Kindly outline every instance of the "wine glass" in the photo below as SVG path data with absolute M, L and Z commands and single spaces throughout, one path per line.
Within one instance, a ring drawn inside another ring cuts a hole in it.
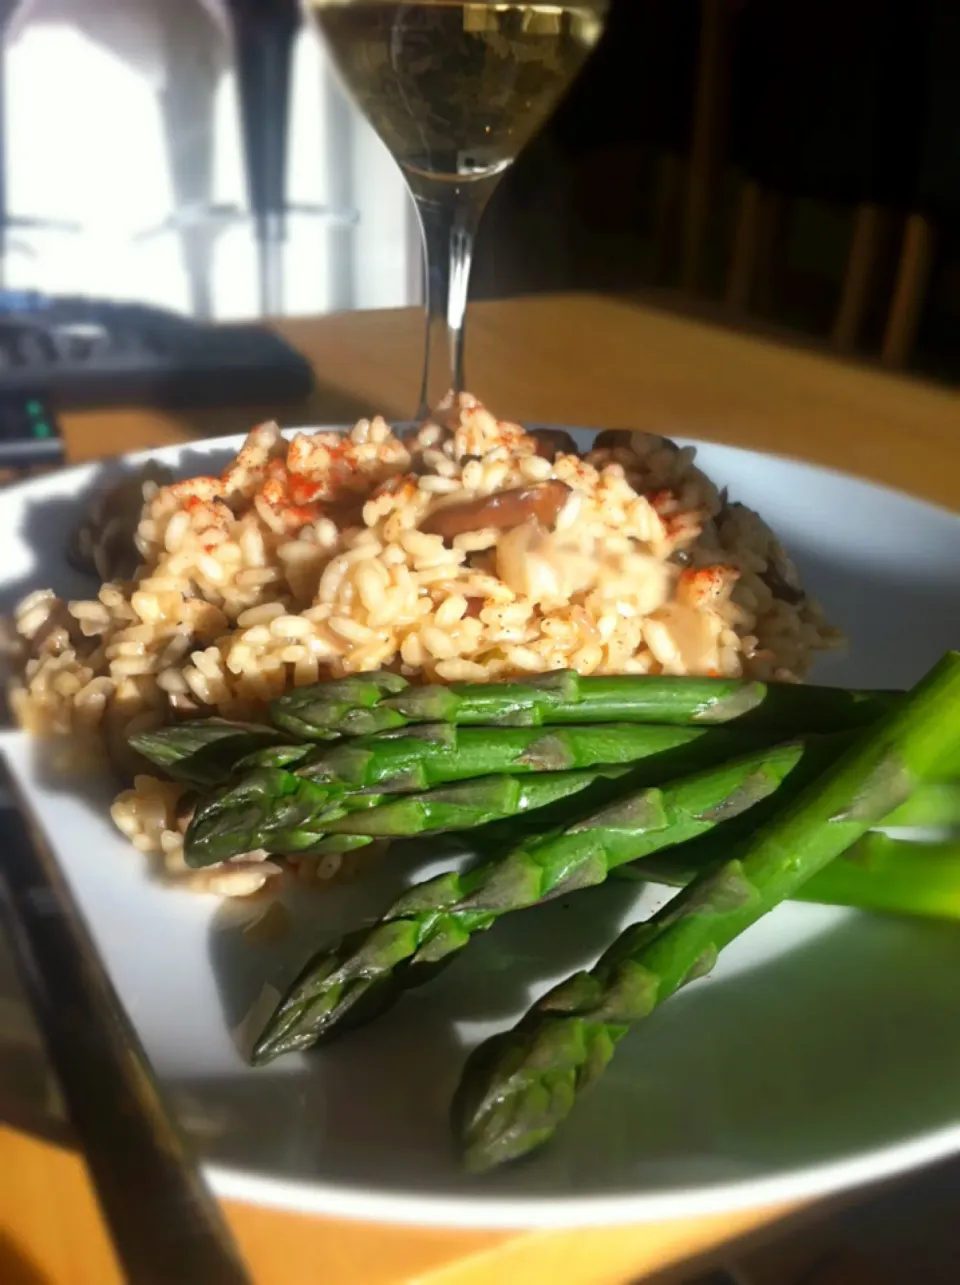
M 420 217 L 426 265 L 427 337 L 419 416 L 425 416 L 443 393 L 464 391 L 464 323 L 474 242 L 482 213 L 500 178 L 532 135 L 542 126 L 600 37 L 610 0 L 556 0 L 552 3 L 508 0 L 302 0 L 325 39 L 344 82 L 400 166 Z

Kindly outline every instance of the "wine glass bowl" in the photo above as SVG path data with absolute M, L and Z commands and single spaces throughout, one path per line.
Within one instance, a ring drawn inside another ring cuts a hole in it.
M 463 392 L 463 327 L 474 240 L 482 213 L 500 178 L 523 147 L 548 118 L 601 35 L 609 0 L 557 0 L 553 3 L 494 0 L 305 0 L 305 8 L 317 23 L 346 86 L 400 166 L 418 210 L 424 239 L 428 330 L 419 414 L 426 414 L 444 392 Z

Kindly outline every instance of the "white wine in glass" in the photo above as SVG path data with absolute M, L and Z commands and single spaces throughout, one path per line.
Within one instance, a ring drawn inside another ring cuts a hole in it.
M 444 392 L 464 390 L 463 331 L 473 247 L 481 215 L 499 179 L 532 135 L 543 125 L 601 35 L 609 0 L 561 0 L 557 3 L 508 3 L 486 0 L 304 0 L 321 31 L 347 87 L 401 167 L 419 213 L 423 234 L 427 281 L 427 342 L 419 414 L 426 414 Z

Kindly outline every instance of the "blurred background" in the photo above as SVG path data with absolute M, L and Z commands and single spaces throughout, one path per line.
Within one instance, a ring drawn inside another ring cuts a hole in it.
M 520 160 L 495 197 L 481 244 L 478 293 L 572 287 L 639 294 L 670 307 L 693 308 L 720 322 L 768 330 L 955 379 L 960 323 L 960 5 L 945 0 L 614 0 L 607 32 L 593 60 L 546 131 Z M 548 210 L 564 211 L 562 220 L 546 218 Z
M 604 290 L 654 302 L 952 380 L 960 376 L 960 6 L 949 0 L 614 0 L 608 30 L 587 70 L 549 126 L 521 157 L 496 194 L 481 232 L 474 298 L 568 289 Z M 254 318 L 265 310 L 294 315 L 415 303 L 421 298 L 419 237 L 400 174 L 371 130 L 341 94 L 315 34 L 301 23 L 293 0 L 0 0 L 3 35 L 0 212 L 5 287 L 136 300 L 218 319 Z M 273 268 L 263 268 L 263 245 L 283 243 Z
M 258 200 L 262 211 L 273 212 L 282 201 L 292 207 L 284 231 L 282 311 L 291 315 L 404 304 L 419 287 L 419 251 L 403 182 L 381 144 L 335 84 L 318 40 L 300 21 L 296 0 L 58 0 L 0 0 L 0 22 L 6 17 L 4 58 L 6 161 L 3 211 L 10 226 L 5 266 L 6 286 L 135 300 L 224 319 L 251 318 L 259 313 L 256 222 L 239 217 Z M 347 230 L 332 225 L 315 207 L 327 205 L 358 220 Z M 52 221 L 54 226 L 21 226 L 27 220 Z M 244 72 L 242 103 L 238 71 Z

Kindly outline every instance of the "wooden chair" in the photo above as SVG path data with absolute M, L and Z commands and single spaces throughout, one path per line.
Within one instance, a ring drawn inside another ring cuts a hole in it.
M 612 0 L 606 33 L 544 131 L 523 152 L 490 203 L 479 242 L 474 289 L 479 295 L 597 285 L 590 273 L 608 271 L 627 283 L 631 274 L 609 247 L 621 240 L 627 253 L 637 249 L 637 275 L 666 279 L 678 258 L 692 134 L 699 48 L 701 0 Z M 651 253 L 635 234 L 639 218 L 649 218 Z M 650 185 L 654 189 L 650 208 L 646 204 Z
M 901 253 L 882 345 L 882 361 L 892 367 L 908 366 L 913 353 L 930 282 L 936 248 L 938 223 L 960 223 L 960 20 L 960 9 L 954 0 L 930 0 L 930 19 L 924 63 L 924 108 L 914 190 L 903 229 Z
M 838 351 L 852 351 L 860 340 L 897 209 L 909 190 L 919 131 L 923 48 L 926 36 L 924 11 L 908 0 L 788 0 L 750 0 L 737 21 L 731 137 L 732 158 L 744 172 L 727 282 L 726 301 L 732 312 L 769 312 L 774 305 L 779 260 L 792 201 L 805 197 L 853 208 L 853 226 L 840 296 L 831 327 L 830 342 Z
M 903 229 L 902 246 L 892 298 L 882 343 L 881 358 L 884 364 L 896 368 L 906 367 L 913 355 L 932 269 L 936 244 L 936 235 L 933 223 L 924 214 L 914 213 L 907 216 Z
M 605 40 L 558 114 L 556 128 L 569 155 L 583 157 L 592 150 L 600 133 L 613 148 L 619 147 L 627 165 L 642 166 L 645 156 L 655 158 L 651 228 L 651 275 L 655 280 L 667 277 L 678 242 L 677 231 L 683 220 L 683 205 L 695 135 L 695 107 L 701 60 L 701 10 L 718 0 L 613 0 Z
M 683 250 L 681 284 L 685 290 L 696 292 L 701 288 L 706 251 L 707 231 L 726 145 L 731 87 L 732 44 L 735 16 L 743 6 L 743 0 L 703 0 L 698 55 L 698 65 L 683 227 Z

